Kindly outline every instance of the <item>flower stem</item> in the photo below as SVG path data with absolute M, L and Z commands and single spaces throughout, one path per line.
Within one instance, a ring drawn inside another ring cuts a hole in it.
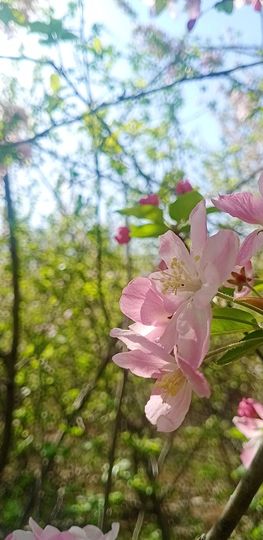
M 217 355 L 218 354 L 222 352 L 224 352 L 231 348 L 236 347 L 234 346 L 240 345 L 240 341 L 232 343 L 231 343 L 213 350 L 208 353 L 205 358 L 206 359 L 210 358 Z
M 243 301 L 235 299 L 231 296 L 225 293 L 218 291 L 217 294 L 217 296 L 231 302 L 238 304 L 239 306 L 241 305 L 247 308 L 248 309 L 256 312 L 263 316 L 263 310 L 245 302 L 246 301 Z

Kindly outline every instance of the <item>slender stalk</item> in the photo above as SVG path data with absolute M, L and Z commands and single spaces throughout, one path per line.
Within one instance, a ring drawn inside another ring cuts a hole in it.
M 254 287 L 247 283 L 246 286 L 257 296 L 261 298 L 262 298 L 262 296 Z
M 207 534 L 201 537 L 202 540 L 227 540 L 230 536 L 247 510 L 253 498 L 257 492 L 263 480 L 263 442 L 262 442 L 251 465 L 231 496 L 221 516 Z
M 238 300 L 227 294 L 219 291 L 217 292 L 217 296 L 231 302 L 238 304 L 239 306 L 241 305 L 249 309 L 258 313 L 263 316 L 263 310 L 245 302 L 245 301 Z
M 227 345 L 220 347 L 211 351 L 207 354 L 205 358 L 207 359 L 217 355 L 230 349 L 239 345 L 240 345 L 240 341 L 232 343 L 231 343 Z
M 112 441 L 109 453 L 109 467 L 107 480 L 105 488 L 103 512 L 101 522 L 101 526 L 102 530 L 105 530 L 107 518 L 107 513 L 109 500 L 109 496 L 111 491 L 112 483 L 112 471 L 114 463 L 115 455 L 118 433 L 120 428 L 121 414 L 121 409 L 126 387 L 128 372 L 124 369 L 120 389 L 119 398 L 117 408 L 112 438 Z
M 19 273 L 19 262 L 17 246 L 16 229 L 16 222 L 10 187 L 9 176 L 7 172 L 3 177 L 7 216 L 7 221 L 9 229 L 9 247 L 11 262 L 13 298 L 12 315 L 12 339 L 10 352 L 7 354 L 5 363 L 7 376 L 6 397 L 5 413 L 4 420 L 4 425 L 0 450 L 0 478 L 8 461 L 12 441 L 12 425 L 15 402 L 15 378 L 16 366 L 18 355 L 18 349 L 20 334 L 20 320 L 19 316 L 20 302 Z
M 140 534 L 144 519 L 144 516 L 145 514 L 143 510 L 140 510 L 138 514 L 138 515 L 135 527 L 133 532 L 132 539 L 133 540 L 138 540 Z

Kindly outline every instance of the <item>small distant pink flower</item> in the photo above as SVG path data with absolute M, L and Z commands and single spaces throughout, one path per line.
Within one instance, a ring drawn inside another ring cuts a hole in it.
M 114 237 L 118 244 L 127 244 L 131 239 L 130 235 L 130 231 L 128 227 L 126 226 L 121 226 L 119 227 L 118 227 L 116 235 Z
M 256 0 L 252 2 L 253 7 L 255 11 L 260 12 L 262 9 L 262 4 L 261 0 Z
M 238 408 L 238 416 L 234 417 L 233 420 L 235 426 L 250 440 L 243 445 L 243 450 L 241 454 L 241 460 L 244 466 L 248 469 L 263 439 L 263 404 L 251 398 L 243 398 L 240 402 Z
M 9 534 L 6 538 L 6 540 L 116 540 L 119 530 L 119 523 L 113 523 L 111 531 L 105 534 L 98 528 L 92 525 L 88 525 L 82 528 L 73 525 L 68 531 L 61 531 L 55 527 L 48 525 L 43 529 L 31 518 L 29 520 L 30 531 L 17 530 Z
M 201 9 L 201 0 L 186 0 L 186 8 L 189 19 L 187 25 L 188 30 L 191 31 L 200 15 Z
M 237 261 L 238 265 L 242 266 L 256 254 L 263 246 L 263 174 L 261 174 L 258 184 L 259 186 L 259 194 L 253 194 L 249 192 L 242 192 L 234 194 L 219 196 L 219 198 L 211 199 L 214 205 L 221 210 L 248 223 L 261 225 L 261 227 L 250 233 L 242 243 Z
M 146 196 L 141 198 L 139 201 L 140 204 L 143 205 L 148 205 L 159 206 L 159 198 L 157 194 L 150 194 Z
M 175 188 L 175 191 L 176 195 L 180 195 L 191 191 L 194 189 L 188 179 L 184 180 L 182 178 L 177 184 Z

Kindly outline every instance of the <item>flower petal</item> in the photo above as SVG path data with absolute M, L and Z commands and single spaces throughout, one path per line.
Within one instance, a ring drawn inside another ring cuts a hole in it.
M 155 356 L 151 353 L 147 353 L 143 351 L 137 349 L 127 352 L 118 353 L 114 355 L 112 359 L 117 365 L 121 367 L 129 370 L 136 375 L 146 378 L 156 378 L 160 376 L 164 371 L 174 371 L 174 362 L 169 363 L 157 356 Z
M 178 359 L 178 365 L 181 370 L 188 380 L 196 394 L 200 397 L 205 397 L 209 398 L 211 394 L 210 386 L 209 386 L 208 382 L 205 377 L 202 373 L 193 369 L 189 363 L 179 358 Z
M 5 539 L 6 540 L 35 540 L 36 537 L 34 536 L 32 532 L 21 530 L 20 529 L 14 531 L 8 535 L 7 536 Z
M 215 206 L 221 210 L 230 214 L 231 216 L 236 217 L 248 223 L 255 224 L 263 224 L 263 198 L 260 194 L 256 195 L 248 192 L 242 192 L 234 194 L 219 196 L 218 200 L 215 198 L 211 200 Z
M 128 317 L 136 322 L 142 322 L 145 324 L 154 324 L 155 321 L 159 321 L 162 319 L 166 319 L 168 315 L 164 307 L 162 298 L 154 287 L 150 279 L 142 277 L 140 277 L 133 280 L 124 288 L 120 301 L 120 307 L 122 312 Z
M 145 407 L 146 416 L 151 423 L 157 426 L 157 431 L 169 432 L 173 431 L 181 425 L 189 409 L 191 401 L 192 392 L 191 385 L 186 381 L 182 387 L 175 396 L 162 396 L 159 387 L 155 385 L 153 392 L 148 402 Z
M 188 363 L 195 371 L 201 364 L 209 349 L 210 341 L 210 332 L 212 313 L 210 303 L 200 309 L 200 305 L 195 301 L 185 305 L 177 320 L 176 335 L 176 341 L 178 356 Z
M 29 520 L 29 525 L 34 535 L 37 539 L 40 538 L 43 531 L 43 529 L 34 521 L 32 517 L 30 517 Z
M 259 417 L 263 420 L 263 404 L 257 401 L 253 400 L 253 406 L 255 410 Z
M 145 337 L 135 333 L 130 330 L 126 330 L 115 328 L 110 333 L 111 336 L 119 339 L 131 350 L 136 350 L 134 349 L 140 350 L 147 353 L 150 353 L 160 358 L 169 363 L 170 363 L 172 357 L 165 351 L 163 347 L 149 340 Z
M 165 262 L 168 268 L 170 267 L 173 259 L 176 258 L 182 262 L 190 272 L 195 272 L 195 268 L 191 257 L 189 252 L 184 243 L 176 234 L 171 231 L 167 231 L 164 235 L 160 236 L 160 256 Z
M 237 259 L 237 264 L 243 266 L 250 260 L 252 256 L 256 255 L 256 253 L 262 249 L 263 245 L 263 229 L 257 229 L 249 234 L 245 239 L 241 245 L 239 253 Z
M 259 191 L 262 197 L 263 197 L 263 173 L 261 173 L 258 181 Z
M 191 242 L 191 254 L 195 257 L 200 257 L 205 245 L 207 238 L 207 223 L 205 203 L 204 201 L 200 201 L 191 212 L 190 216 L 191 234 L 190 232 Z
M 252 462 L 262 441 L 262 437 L 258 437 L 252 439 L 246 443 L 243 444 L 243 449 L 240 456 L 243 464 L 245 468 L 248 468 Z
M 233 422 L 240 432 L 244 434 L 247 438 L 253 438 L 258 436 L 259 432 L 259 430 L 263 430 L 263 420 L 261 419 L 245 417 L 245 416 L 241 417 L 237 416 L 233 418 Z
M 200 263 L 200 276 L 203 283 L 208 285 L 208 288 L 206 292 L 205 287 L 199 291 L 199 300 L 201 300 L 203 293 L 207 298 L 207 292 L 211 294 L 213 290 L 217 291 L 217 290 L 229 276 L 236 263 L 239 247 L 239 239 L 237 235 L 234 231 L 226 230 L 222 230 L 207 239 L 203 254 Z
M 117 522 L 113 523 L 112 522 L 112 527 L 111 531 L 109 531 L 104 537 L 103 536 L 104 540 L 116 540 L 117 537 L 119 532 L 119 527 L 120 527 L 119 523 L 115 523 Z

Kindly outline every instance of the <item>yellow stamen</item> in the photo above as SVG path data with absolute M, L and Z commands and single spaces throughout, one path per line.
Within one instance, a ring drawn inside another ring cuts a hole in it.
M 177 394 L 184 384 L 186 380 L 181 370 L 179 369 L 174 372 L 165 374 L 157 383 L 157 386 L 162 389 L 167 396 L 176 396 Z
M 164 294 L 170 293 L 171 292 L 175 294 L 180 290 L 188 291 L 193 292 L 199 289 L 201 285 L 201 283 L 197 275 L 191 275 L 188 270 L 181 261 L 174 257 L 171 262 L 170 268 L 162 272 L 162 276 L 160 280 L 162 284 L 162 290 Z

